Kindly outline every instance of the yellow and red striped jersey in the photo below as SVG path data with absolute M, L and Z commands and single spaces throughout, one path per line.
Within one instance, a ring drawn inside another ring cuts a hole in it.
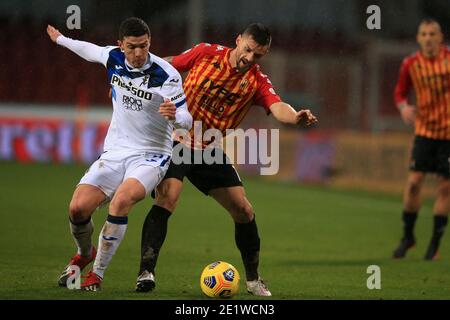
M 398 81 L 395 90 L 395 102 L 398 104 L 405 101 L 411 88 L 414 87 L 417 103 L 415 126 L 415 134 L 421 136 L 438 140 L 450 140 L 450 50 L 443 46 L 440 51 L 437 57 L 431 59 L 426 57 L 419 51 L 408 57 L 404 60 L 401 67 Z
M 255 64 L 246 73 L 240 73 L 229 64 L 230 48 L 214 44 L 202 43 L 173 58 L 172 65 L 180 72 L 189 72 L 183 84 L 187 100 L 188 108 L 193 117 L 193 121 L 202 121 L 202 131 L 212 128 L 220 130 L 224 137 L 227 129 L 235 129 L 245 116 L 252 105 L 258 105 L 264 107 L 267 113 L 270 114 L 270 106 L 274 103 L 282 101 L 276 93 L 268 77 L 261 72 L 259 65 Z

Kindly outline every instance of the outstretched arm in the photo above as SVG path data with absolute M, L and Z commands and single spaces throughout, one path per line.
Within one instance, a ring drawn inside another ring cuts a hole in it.
M 81 57 L 86 60 L 92 62 L 101 63 L 105 66 L 108 56 L 106 53 L 105 47 L 101 47 L 94 44 L 88 42 L 75 40 L 68 38 L 63 35 L 56 29 L 53 26 L 49 25 L 47 27 L 47 32 L 51 40 L 56 43 L 67 48 Z
M 270 111 L 277 120 L 284 123 L 291 124 L 300 124 L 304 121 L 306 121 L 306 125 L 309 126 L 314 124 L 318 122 L 317 118 L 315 117 L 309 109 L 303 109 L 298 112 L 288 104 L 284 102 L 275 102 L 270 107 Z
M 258 84 L 257 91 L 255 95 L 255 103 L 258 105 L 263 106 L 268 114 L 272 113 L 275 118 L 282 123 L 291 124 L 301 124 L 303 119 L 305 119 L 307 127 L 317 122 L 317 118 L 312 113 L 309 109 L 300 110 L 298 112 L 287 103 L 283 102 L 280 97 L 275 91 L 271 82 L 267 76 L 258 71 L 257 74 Z

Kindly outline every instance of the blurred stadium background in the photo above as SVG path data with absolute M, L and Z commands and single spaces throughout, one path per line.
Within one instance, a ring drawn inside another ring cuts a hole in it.
M 263 22 L 271 28 L 273 35 L 271 52 L 263 60 L 263 69 L 270 77 L 281 97 L 295 107 L 308 106 L 319 117 L 319 123 L 313 130 L 285 126 L 280 132 L 280 170 L 279 175 L 259 178 L 250 184 L 260 191 L 249 191 L 257 201 L 271 192 L 263 188 L 276 181 L 288 183 L 290 192 L 309 184 L 331 187 L 387 193 L 393 195 L 385 213 L 392 221 L 392 236 L 384 249 L 387 257 L 397 240 L 400 230 L 401 193 L 406 175 L 410 145 L 412 141 L 412 129 L 403 124 L 393 102 L 393 90 L 402 58 L 416 50 L 415 36 L 418 23 L 424 16 L 439 19 L 445 35 L 450 32 L 450 2 L 446 0 L 402 0 L 390 1 L 360 0 L 230 0 L 226 1 L 198 0 L 107 1 L 103 0 L 45 0 L 19 1 L 5 0 L 0 2 L 0 174 L 2 186 L 2 218 L 18 202 L 34 193 L 44 192 L 38 188 L 50 172 L 48 165 L 58 164 L 55 172 L 65 178 L 60 163 L 74 171 L 73 181 L 63 183 L 54 190 L 66 195 L 59 201 L 58 210 L 64 211 L 74 185 L 88 164 L 98 157 L 111 113 L 111 104 L 108 98 L 108 86 L 103 67 L 86 62 L 67 50 L 52 44 L 44 29 L 49 22 L 66 35 L 102 45 L 116 44 L 119 23 L 126 17 L 138 16 L 147 21 L 152 32 L 152 52 L 160 56 L 174 55 L 202 41 L 232 46 L 237 33 L 250 22 Z M 266 116 L 261 108 L 254 108 L 243 123 L 244 128 L 282 128 L 275 120 Z M 66 30 L 66 8 L 73 3 L 81 7 L 81 30 Z M 366 7 L 375 3 L 381 7 L 381 30 L 368 30 L 366 26 Z M 59 233 L 63 236 L 65 255 L 70 254 L 72 246 L 66 223 L 61 217 L 58 221 L 65 229 Z M 348 201 L 360 204 L 358 194 L 339 199 L 333 194 L 322 202 L 333 201 L 330 206 Z M 254 166 L 241 166 L 240 171 L 248 177 L 257 172 Z M 425 193 L 429 196 L 433 194 L 433 180 L 430 176 Z M 305 200 L 312 220 L 315 205 Z M 34 163 L 43 174 L 32 173 L 29 163 Z M 305 195 L 314 196 L 321 188 L 313 187 Z M 6 236 L 2 245 L 3 257 L 7 257 Z M 61 265 L 54 266 L 58 271 L 64 262 L 59 255 L 57 260 Z M 359 215 L 359 208 L 354 208 L 354 215 L 348 221 Z M 320 292 L 309 297 L 325 297 Z M 37 204 L 41 195 L 30 201 Z M 372 198 L 373 211 L 378 201 Z M 335 253 L 327 256 L 331 259 L 340 255 Z M 28 210 L 34 211 L 34 204 L 29 204 Z M 341 213 L 347 213 L 349 208 L 344 206 Z M 386 205 L 386 199 L 382 198 L 380 206 Z M 10 185 L 16 179 L 19 186 Z M 294 195 L 287 201 L 296 201 Z M 19 193 L 15 188 L 28 191 Z M 365 210 L 372 206 L 368 201 Z
M 307 106 L 317 114 L 320 122 L 316 129 L 307 131 L 291 128 L 281 131 L 282 150 L 280 172 L 276 178 L 281 179 L 396 192 L 400 192 L 406 172 L 412 130 L 403 124 L 393 103 L 392 93 L 402 58 L 416 49 L 415 38 L 416 27 L 421 18 L 431 15 L 441 22 L 445 33 L 450 27 L 450 2 L 443 0 L 381 1 L 347 0 L 292 1 L 288 0 L 211 1 L 207 0 L 120 1 L 82 0 L 34 1 L 1 1 L 0 6 L 0 25 L 1 57 L 0 94 L 0 160 L 34 161 L 91 162 L 99 151 L 110 111 L 107 83 L 101 66 L 83 61 L 73 54 L 52 44 L 45 32 L 45 25 L 50 22 L 69 36 L 105 45 L 116 43 L 118 23 L 127 16 L 137 15 L 147 20 L 153 33 L 152 51 L 161 56 L 174 55 L 202 41 L 233 46 L 236 34 L 249 22 L 260 21 L 269 25 L 273 33 L 273 44 L 270 54 L 264 59 L 263 66 L 281 96 L 295 107 Z M 265 116 L 261 109 L 255 108 L 242 126 L 256 128 L 279 127 L 275 120 Z M 366 26 L 366 8 L 372 4 L 379 4 L 382 14 L 382 30 L 368 30 Z M 81 9 L 81 30 L 66 30 L 66 7 L 76 3 Z M 86 121 L 93 125 L 83 125 L 81 131 L 72 129 Z M 249 174 L 257 171 L 248 167 Z

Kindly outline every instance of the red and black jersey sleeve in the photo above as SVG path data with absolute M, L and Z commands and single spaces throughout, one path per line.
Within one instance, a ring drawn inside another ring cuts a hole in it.
M 269 78 L 260 71 L 258 70 L 256 74 L 258 84 L 254 99 L 255 104 L 262 106 L 266 110 L 267 114 L 270 114 L 270 106 L 277 102 L 281 102 L 281 98 L 277 95 Z
M 412 86 L 412 83 L 410 75 L 409 69 L 411 65 L 411 58 L 406 58 L 403 62 L 401 66 L 397 83 L 395 87 L 394 94 L 394 99 L 397 106 L 400 103 L 405 102 L 407 99 L 408 94 Z

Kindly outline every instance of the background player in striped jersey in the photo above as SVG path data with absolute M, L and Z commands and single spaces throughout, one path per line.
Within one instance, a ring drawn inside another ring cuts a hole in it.
M 236 38 L 236 47 L 232 49 L 222 46 L 203 43 L 177 56 L 167 58 L 179 72 L 189 72 L 184 84 L 189 109 L 195 121 L 202 121 L 203 131 L 212 128 L 219 129 L 225 136 L 225 130 L 237 127 L 252 105 L 262 106 L 270 114 L 283 123 L 298 124 L 303 120 L 309 125 L 317 121 L 314 115 L 308 110 L 296 111 L 276 94 L 269 79 L 261 72 L 257 62 L 268 53 L 272 38 L 269 31 L 263 24 L 251 24 Z M 231 164 L 184 164 L 176 165 L 172 162 L 166 175 L 156 190 L 156 200 L 147 217 L 143 226 L 141 263 L 136 290 L 143 292 L 151 290 L 155 287 L 154 271 L 158 255 L 166 235 L 168 218 L 175 208 L 182 189 L 183 178 L 186 177 L 203 193 L 212 197 L 229 212 L 235 223 L 235 240 L 242 257 L 247 279 L 247 289 L 250 293 L 261 296 L 272 295 L 258 274 L 260 242 L 253 209 L 247 198 L 239 176 Z M 202 149 L 208 142 L 204 141 L 202 146 L 194 146 Z M 221 149 L 216 148 L 215 153 L 224 153 Z M 182 141 L 189 146 L 190 141 Z M 202 152 L 201 149 L 194 152 Z
M 58 282 L 60 286 L 66 286 L 66 282 L 71 272 L 70 265 L 77 265 L 81 270 L 95 259 L 93 269 L 81 286 L 82 290 L 99 290 L 106 269 L 125 235 L 129 213 L 134 204 L 149 194 L 161 180 L 167 170 L 172 151 L 172 133 L 175 128 L 191 129 L 192 118 L 187 109 L 180 74 L 166 61 L 150 53 L 150 30 L 145 22 L 137 18 L 128 18 L 122 22 L 119 31 L 119 46 L 101 47 L 91 43 L 71 39 L 64 36 L 52 26 L 48 26 L 47 32 L 52 41 L 67 48 L 88 61 L 100 63 L 106 67 L 112 91 L 113 114 L 104 145 L 104 151 L 98 160 L 94 162 L 81 179 L 73 194 L 69 211 L 70 229 L 76 243 L 78 250 L 62 273 Z M 97 207 L 110 200 L 109 214 L 99 236 L 97 253 L 92 243 L 93 225 L 91 217 Z
M 415 123 L 415 136 L 410 165 L 410 170 L 404 195 L 404 209 L 403 213 L 404 229 L 404 235 L 398 247 L 394 252 L 393 257 L 398 258 L 404 257 L 408 249 L 414 246 L 416 242 L 413 231 L 416 219 L 421 206 L 420 192 L 426 173 L 436 173 L 438 177 L 437 194 L 433 210 L 434 220 L 433 234 L 425 255 L 425 260 L 432 260 L 437 256 L 440 240 L 447 224 L 450 207 L 450 69 L 450 50 L 442 45 L 443 37 L 439 23 L 434 20 L 427 19 L 421 22 L 418 29 L 417 41 L 421 49 L 404 60 L 401 68 L 398 82 L 395 89 L 395 102 L 405 123 Z M 413 86 L 415 90 L 417 106 L 410 105 L 407 100 L 408 94 Z

